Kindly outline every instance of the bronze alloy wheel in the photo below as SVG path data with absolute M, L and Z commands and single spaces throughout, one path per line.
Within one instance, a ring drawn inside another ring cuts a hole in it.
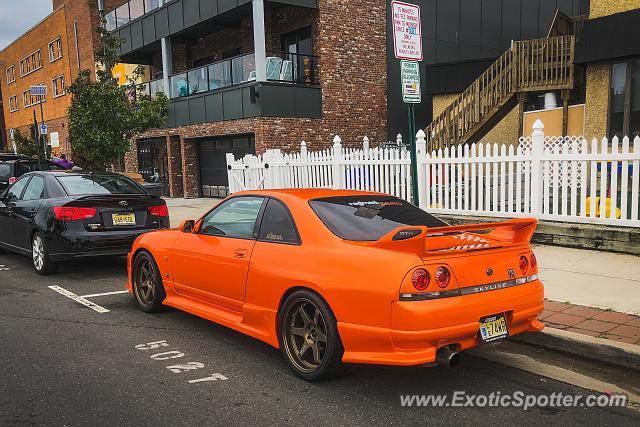
M 300 299 L 288 309 L 285 315 L 285 324 L 286 330 L 283 337 L 285 349 L 290 360 L 301 372 L 314 372 L 322 363 L 326 354 L 327 344 L 327 327 L 326 322 L 319 308 L 311 301 L 307 299 Z
M 166 296 L 158 267 L 150 253 L 143 251 L 135 257 L 133 267 L 133 287 L 134 295 L 140 309 L 146 312 L 156 312 L 162 309 L 162 304 Z
M 152 305 L 154 301 L 155 291 L 155 272 L 150 260 L 146 256 L 139 261 L 135 279 L 136 287 L 136 295 L 141 305 L 146 306 Z

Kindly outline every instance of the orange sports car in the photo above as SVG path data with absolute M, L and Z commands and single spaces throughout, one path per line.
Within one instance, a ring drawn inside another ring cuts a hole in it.
M 280 349 L 296 375 L 308 380 L 318 380 L 335 370 L 342 362 L 394 365 L 413 365 L 435 362 L 453 364 L 459 351 L 526 331 L 540 331 L 545 326 L 536 318 L 543 311 L 543 286 L 538 277 L 537 262 L 529 243 L 537 223 L 534 219 L 519 219 L 487 224 L 450 226 L 406 201 L 380 193 L 317 189 L 238 192 L 226 199 L 199 220 L 182 222 L 181 228 L 148 233 L 137 238 L 128 257 L 129 287 L 142 311 L 153 312 L 166 305 L 200 316 L 264 341 Z

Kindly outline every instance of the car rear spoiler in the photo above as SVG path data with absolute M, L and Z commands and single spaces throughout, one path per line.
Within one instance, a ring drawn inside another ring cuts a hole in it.
M 524 218 L 497 222 L 430 228 L 423 226 L 404 226 L 396 228 L 371 245 L 375 247 L 410 252 L 414 252 L 420 256 L 433 256 L 440 255 L 444 252 L 451 253 L 465 252 L 502 247 L 516 246 L 529 244 L 537 225 L 537 220 L 533 218 Z M 477 233 L 475 238 L 468 239 L 464 242 L 453 237 L 464 233 Z

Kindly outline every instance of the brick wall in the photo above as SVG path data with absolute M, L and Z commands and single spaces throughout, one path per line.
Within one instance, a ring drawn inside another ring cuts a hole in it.
M 336 133 L 341 135 L 345 146 L 360 146 L 365 135 L 375 144 L 386 140 L 387 101 L 386 14 L 386 0 L 364 0 L 357 2 L 346 2 L 339 0 L 320 0 L 320 11 L 288 6 L 268 6 L 266 11 L 267 49 L 281 51 L 281 35 L 311 25 L 314 38 L 314 52 L 319 58 L 319 77 L 323 95 L 323 117 L 319 119 L 271 118 L 261 117 L 180 127 L 171 129 L 155 129 L 137 137 L 142 138 L 170 136 L 168 152 L 176 152 L 179 137 L 180 159 L 171 160 L 171 175 L 182 173 L 183 193 L 185 197 L 197 197 L 199 187 L 198 178 L 197 138 L 250 133 L 255 135 L 256 151 L 261 153 L 270 148 L 279 148 L 285 151 L 297 151 L 302 140 L 306 141 L 310 150 L 329 148 Z M 241 47 L 243 52 L 253 51 L 251 19 L 243 19 L 240 29 L 227 29 L 202 38 L 188 47 L 173 42 L 173 58 L 174 72 L 191 68 L 194 61 L 210 55 L 218 56 L 225 50 Z M 130 152 L 125 156 L 126 171 L 137 171 L 137 142 L 133 139 Z M 170 185 L 174 194 L 180 194 L 173 176 Z M 154 69 L 161 65 L 158 57 L 154 62 Z M 233 32 L 241 37 L 228 37 Z

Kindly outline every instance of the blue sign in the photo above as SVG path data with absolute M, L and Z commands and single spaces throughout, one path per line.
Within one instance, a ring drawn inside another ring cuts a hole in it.
M 31 85 L 30 88 L 30 94 L 33 96 L 43 96 L 47 94 L 47 86 L 45 85 Z
M 43 135 L 48 134 L 48 129 L 47 125 L 43 123 L 43 124 L 40 125 L 40 134 Z

